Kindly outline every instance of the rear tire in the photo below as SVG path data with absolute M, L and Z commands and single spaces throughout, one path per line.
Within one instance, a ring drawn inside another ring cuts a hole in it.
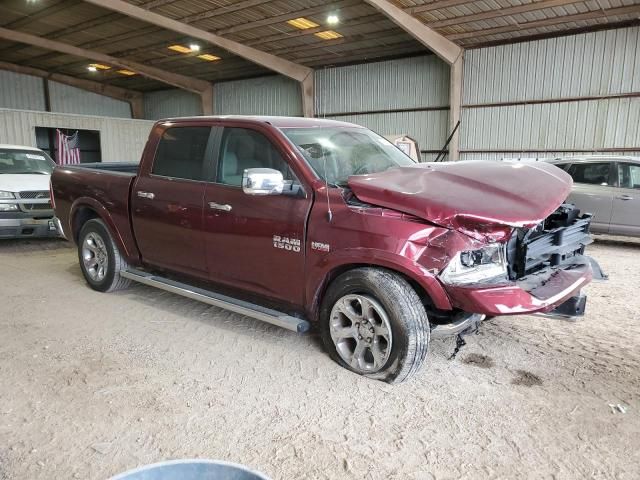
M 325 347 L 333 359 L 342 366 L 361 375 L 390 383 L 397 383 L 407 380 L 419 370 L 426 356 L 430 337 L 429 323 L 425 309 L 418 295 L 408 282 L 400 275 L 385 269 L 367 267 L 354 269 L 341 275 L 331 283 L 323 300 L 320 313 L 321 333 Z
M 91 219 L 84 224 L 79 234 L 78 253 L 80 266 L 85 279 L 92 289 L 102 292 L 109 292 L 127 288 L 132 281 L 121 276 L 120 272 L 128 268 L 128 264 L 119 251 L 103 221 L 99 219 Z

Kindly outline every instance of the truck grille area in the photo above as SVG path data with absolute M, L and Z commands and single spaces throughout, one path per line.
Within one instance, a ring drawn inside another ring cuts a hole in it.
M 23 203 L 20 203 L 20 209 L 24 212 L 51 210 L 52 206 L 50 202 L 50 194 L 48 190 L 43 191 L 23 191 L 18 193 L 18 198 L 21 200 L 38 200 L 40 203 L 31 203 L 27 202 Z
M 25 191 L 19 192 L 19 195 L 21 199 L 48 199 L 50 195 L 48 190 L 44 190 L 46 191 Z
M 27 211 L 42 210 L 51 210 L 52 206 L 50 202 L 46 203 L 38 204 L 31 203 L 27 203 L 23 204 L 24 208 Z
M 538 225 L 530 229 L 516 229 L 507 246 L 507 255 L 510 279 L 515 280 L 548 267 L 556 267 L 571 264 L 573 257 L 584 254 L 584 247 L 592 241 L 589 231 L 592 214 L 586 214 L 580 215 L 580 211 L 571 204 L 563 204 L 557 210 Z

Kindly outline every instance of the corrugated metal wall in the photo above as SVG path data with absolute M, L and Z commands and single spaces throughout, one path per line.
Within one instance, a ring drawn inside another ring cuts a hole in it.
M 126 118 L 131 118 L 131 111 L 129 103 L 66 85 L 51 81 L 49 81 L 49 91 L 51 107 L 51 111 L 55 112 L 88 115 L 94 115 L 99 114 L 100 116 Z
M 465 61 L 461 148 L 461 158 L 497 158 L 518 156 L 516 152 L 522 152 L 524 156 L 543 156 L 598 151 L 603 152 L 640 151 L 640 27 L 631 27 L 472 50 L 465 53 Z
M 616 98 L 599 100 L 506 106 L 502 107 L 468 109 L 465 113 L 465 123 L 463 149 L 470 150 L 497 150 L 501 151 L 549 150 L 555 149 L 581 151 L 615 149 L 633 147 L 640 149 L 640 97 L 636 98 Z
M 125 118 L 132 118 L 129 103 L 118 100 L 52 81 L 48 81 L 51 107 L 51 112 L 92 115 L 98 114 L 102 116 Z M 44 88 L 44 80 L 38 77 L 0 70 L 0 108 L 11 108 L 25 110 L 46 111 Z
M 600 151 L 622 153 L 640 151 L 640 26 L 470 50 L 466 51 L 461 136 L 461 158 L 495 158 Z M 316 109 L 317 115 L 362 124 L 384 135 L 406 134 L 417 139 L 425 159 L 431 159 L 440 148 L 448 135 L 449 67 L 432 54 L 418 57 L 323 69 L 315 71 Z M 214 86 L 214 110 L 216 114 L 302 115 L 301 99 L 298 82 L 276 75 L 266 77 L 219 83 Z M 52 109 L 62 112 L 130 117 L 129 104 L 50 82 Z M 44 110 L 43 84 L 40 78 L 0 71 L 0 107 L 36 110 Z M 145 117 L 150 119 L 201 114 L 200 96 L 182 90 L 172 89 L 145 94 Z
M 383 135 L 405 134 L 417 139 L 425 160 L 431 159 L 447 138 L 449 94 L 449 67 L 435 56 L 429 55 L 388 61 L 316 70 L 315 80 L 316 96 L 316 111 L 319 116 L 356 123 L 367 127 Z
M 214 110 L 215 114 L 232 115 L 269 115 L 302 116 L 302 102 L 299 84 L 294 80 L 278 75 L 235 81 L 216 83 L 214 87 Z
M 200 98 L 197 94 L 178 89 L 171 89 L 145 93 L 144 96 L 144 102 L 145 118 L 151 120 L 157 120 L 163 118 L 183 116 L 194 116 L 202 114 L 202 107 Z
M 36 146 L 35 127 L 42 127 L 95 130 L 100 132 L 100 138 L 102 157 L 102 161 L 106 162 L 119 161 L 139 161 L 143 149 L 152 126 L 154 122 L 143 120 L 119 119 L 103 117 L 27 111 L 0 109 L 0 143 L 7 143 L 31 146 Z
M 301 97 L 298 82 L 282 76 L 268 76 L 258 78 L 218 83 L 214 84 L 214 112 L 218 115 L 269 115 L 302 116 L 302 110 Z M 200 96 L 192 93 L 176 89 L 146 93 L 144 97 L 145 105 L 145 118 L 152 120 L 170 117 L 202 115 Z
M 43 80 L 39 78 L 7 71 L 0 69 L 0 108 L 10 108 L 36 110 L 45 110 L 45 102 Z

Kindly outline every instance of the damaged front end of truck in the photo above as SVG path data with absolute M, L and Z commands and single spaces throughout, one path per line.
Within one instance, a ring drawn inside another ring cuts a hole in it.
M 437 275 L 450 300 L 453 311 L 431 311 L 433 337 L 448 336 L 472 331 L 488 316 L 534 314 L 574 319 L 584 315 L 586 298 L 581 289 L 594 279 L 606 278 L 596 261 L 585 254 L 585 247 L 592 242 L 589 230 L 591 215 L 563 202 L 571 188 L 572 181 L 566 173 L 551 165 L 511 165 L 500 162 L 477 162 L 419 165 L 351 179 L 349 185 L 358 198 L 372 204 L 402 211 L 449 230 L 438 238 L 427 239 L 424 253 L 416 261 Z

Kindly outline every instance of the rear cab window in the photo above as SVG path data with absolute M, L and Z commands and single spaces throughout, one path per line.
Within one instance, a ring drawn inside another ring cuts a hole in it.
M 212 144 L 212 127 L 188 126 L 168 128 L 164 131 L 159 141 L 151 173 L 155 175 L 180 179 L 203 181 L 210 180 L 211 174 L 208 170 L 206 160 L 208 151 Z

